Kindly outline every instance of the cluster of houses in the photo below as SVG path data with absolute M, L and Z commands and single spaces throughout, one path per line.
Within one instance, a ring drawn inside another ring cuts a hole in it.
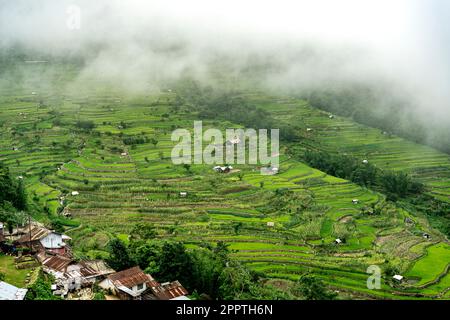
M 145 273 L 138 267 L 134 267 L 129 269 L 112 274 L 98 284 L 99 286 L 106 291 L 114 294 L 122 300 L 190 300 L 187 296 L 188 292 L 178 281 L 159 283 L 150 275 Z
M 151 275 L 145 273 L 137 267 L 118 272 L 112 269 L 103 260 L 87 260 L 75 261 L 69 243 L 71 238 L 64 234 L 53 231 L 36 222 L 32 222 L 22 227 L 16 228 L 10 233 L 5 231 L 2 223 L 0 223 L 0 252 L 16 256 L 16 262 L 25 257 L 31 258 L 46 273 L 53 276 L 55 280 L 51 288 L 53 294 L 65 298 L 71 293 L 90 288 L 95 284 L 122 300 L 162 300 L 183 299 L 188 300 L 186 289 L 177 281 L 159 284 Z M 0 282 L 0 300 L 23 300 L 28 290 L 17 288 L 4 282 Z

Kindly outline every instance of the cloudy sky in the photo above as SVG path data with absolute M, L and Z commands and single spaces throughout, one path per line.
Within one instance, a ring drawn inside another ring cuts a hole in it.
M 430 107 L 428 102 L 433 100 L 433 110 L 447 115 L 450 89 L 450 2 L 446 0 L 271 0 L 159 0 L 102 0 L 98 1 L 78 0 L 0 0 L 0 47 L 7 48 L 17 42 L 31 48 L 55 54 L 84 53 L 93 44 L 100 44 L 103 49 L 95 53 L 86 72 L 111 78 L 119 76 L 132 80 L 145 70 L 151 73 L 174 77 L 188 67 L 192 67 L 201 74 L 204 62 L 218 52 L 229 57 L 236 65 L 243 65 L 257 54 L 285 65 L 284 73 L 270 79 L 275 87 L 277 82 L 300 86 L 321 85 L 323 81 L 361 80 L 382 77 L 398 85 L 398 91 L 410 92 L 417 104 L 424 110 Z M 298 55 L 298 48 L 306 44 L 318 48 L 315 57 L 306 61 Z M 74 6 L 80 10 L 80 28 L 68 28 L 68 22 L 74 13 L 69 8 Z M 179 46 L 185 48 L 173 55 L 161 54 L 161 49 Z

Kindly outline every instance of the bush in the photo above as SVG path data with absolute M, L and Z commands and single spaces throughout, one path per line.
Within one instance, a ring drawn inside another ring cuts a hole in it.
M 82 130 L 86 131 L 90 131 L 94 129 L 95 127 L 95 123 L 93 121 L 89 120 L 80 120 L 75 123 L 76 127 Z

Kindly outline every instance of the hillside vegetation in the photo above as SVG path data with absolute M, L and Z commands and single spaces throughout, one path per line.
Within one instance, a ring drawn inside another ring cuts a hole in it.
M 266 283 L 283 288 L 293 288 L 296 281 L 306 274 L 313 274 L 342 297 L 401 299 L 450 298 L 450 276 L 448 269 L 450 246 L 445 235 L 450 199 L 450 156 L 430 147 L 414 143 L 342 117 L 329 117 L 329 113 L 311 107 L 307 101 L 295 98 L 269 96 L 259 92 L 234 92 L 218 98 L 201 88 L 198 92 L 183 89 L 183 83 L 169 90 L 145 95 L 122 93 L 111 88 L 93 86 L 89 89 L 72 92 L 52 90 L 33 82 L 24 88 L 0 88 L 0 160 L 9 168 L 12 181 L 21 175 L 31 208 L 42 208 L 31 211 L 37 219 L 62 225 L 73 239 L 77 257 L 110 258 L 108 244 L 113 238 L 132 243 L 135 225 L 142 223 L 154 225 L 155 239 L 183 242 L 190 251 L 221 241 L 229 245 L 230 255 L 258 274 Z M 261 175 L 257 165 L 234 165 L 236 170 L 229 174 L 216 173 L 210 165 L 177 166 L 171 163 L 170 154 L 175 143 L 169 138 L 175 128 L 193 129 L 193 121 L 203 119 L 203 128 L 255 127 L 281 128 L 282 133 L 280 174 L 270 176 Z M 350 158 L 359 163 L 366 159 L 376 178 L 357 180 L 335 166 Z M 366 269 L 371 265 L 379 265 L 384 273 L 380 290 L 368 290 Z M 312 155 L 314 151 L 335 164 L 333 173 L 326 163 L 319 164 Z M 392 274 L 404 274 L 408 280 L 402 284 L 393 283 Z M 334 244 L 336 238 L 343 239 L 343 244 Z M 188 192 L 185 198 L 179 192 Z M 423 238 L 425 232 L 432 238 Z

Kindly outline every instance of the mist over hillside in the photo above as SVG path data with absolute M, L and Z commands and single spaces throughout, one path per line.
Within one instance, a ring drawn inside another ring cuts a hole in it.
M 449 138 L 449 77 L 443 40 L 449 36 L 441 26 L 450 7 L 441 1 L 430 1 L 425 4 L 419 1 L 327 1 L 249 1 L 243 4 L 238 1 L 216 2 L 196 0 L 188 4 L 183 1 L 55 1 L 19 1 L 0 1 L 0 47 L 3 59 L 1 82 L 2 86 L 30 83 L 35 78 L 41 87 L 51 91 L 56 82 L 51 68 L 58 62 L 71 62 L 74 66 L 71 83 L 66 86 L 67 90 L 78 89 L 93 81 L 109 84 L 130 92 L 140 93 L 159 89 L 182 78 L 189 77 L 204 85 L 226 90 L 257 89 L 277 94 L 295 95 L 309 99 L 319 107 L 348 116 L 359 115 L 359 121 L 375 126 L 378 122 L 386 130 L 402 128 L 400 133 L 420 130 L 420 137 L 410 137 L 419 142 L 428 142 L 443 149 Z M 45 72 L 30 72 L 30 66 L 22 64 L 23 60 L 46 60 Z M 80 27 L 69 25 L 79 9 Z M 15 75 L 11 73 L 13 63 Z

